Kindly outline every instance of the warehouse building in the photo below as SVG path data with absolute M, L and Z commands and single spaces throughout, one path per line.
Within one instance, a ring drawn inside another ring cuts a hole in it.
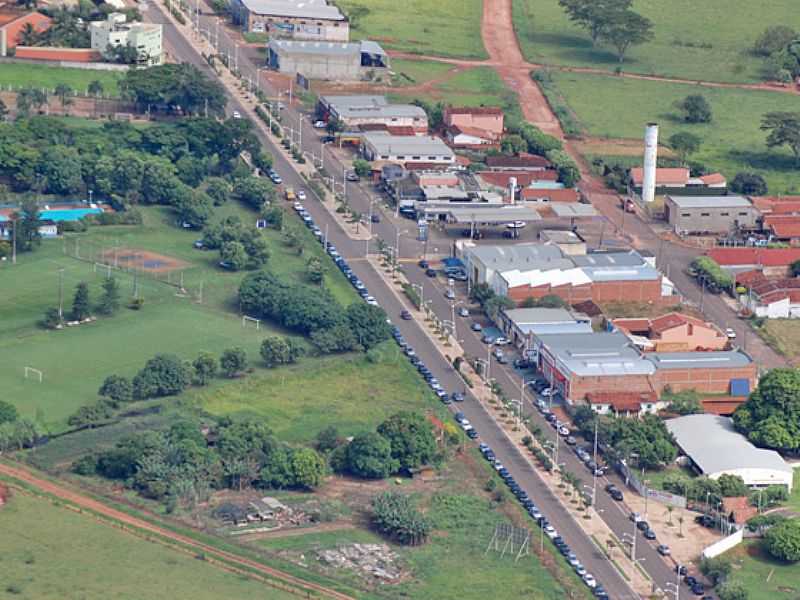
M 745 484 L 752 487 L 766 487 L 772 485 L 783 485 L 791 492 L 793 484 L 793 470 L 776 451 L 757 448 L 742 435 L 735 431 L 730 418 L 708 414 L 695 414 L 667 420 L 666 427 L 674 437 L 677 444 L 698 472 L 712 479 L 717 479 L 724 474 L 740 476 Z
M 399 136 L 391 135 L 381 132 L 368 132 L 363 135 L 361 150 L 367 160 L 376 160 L 396 162 L 402 164 L 409 163 L 426 163 L 436 165 L 450 165 L 455 163 L 455 155 L 451 148 L 438 137 L 430 136 Z
M 743 230 L 752 230 L 758 227 L 759 212 L 746 197 L 733 195 L 725 196 L 687 196 L 667 195 L 664 202 L 665 219 L 678 235 L 704 234 L 726 234 L 733 233 Z
M 274 39 L 268 43 L 267 65 L 272 69 L 289 74 L 300 73 L 307 78 L 312 79 L 344 81 L 359 81 L 365 79 L 371 73 L 373 80 L 377 72 L 385 72 L 388 68 L 388 56 L 379 44 L 369 41 L 350 43 L 295 41 Z
M 336 6 L 330 5 L 324 0 L 231 0 L 231 10 L 235 22 L 248 32 L 269 33 L 271 38 L 284 38 L 298 40 L 349 42 L 349 23 L 347 19 Z
M 529 358 L 533 358 L 535 351 L 534 336 L 573 333 L 592 333 L 592 327 L 590 318 L 581 314 L 573 314 L 570 310 L 563 308 L 518 308 L 501 311 L 498 320 L 498 324 L 513 345 L 522 351 Z
M 384 125 L 390 127 L 411 127 L 415 133 L 427 133 L 428 127 L 427 115 L 421 107 L 408 104 L 396 104 L 390 103 L 385 96 L 375 95 L 350 95 L 338 96 L 320 96 L 317 113 L 326 120 L 336 119 L 352 130 L 364 125 Z
M 646 359 L 653 363 L 658 373 L 653 384 L 658 391 L 668 387 L 674 392 L 694 390 L 700 393 L 724 394 L 739 397 L 747 397 L 757 384 L 757 368 L 751 357 L 741 350 L 688 352 L 654 352 L 645 354 Z

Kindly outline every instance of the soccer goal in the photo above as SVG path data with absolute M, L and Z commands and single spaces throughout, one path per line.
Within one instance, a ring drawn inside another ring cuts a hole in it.
M 248 323 L 254 324 L 256 330 L 260 330 L 260 319 L 254 318 L 249 316 L 243 315 L 242 318 L 242 327 L 244 328 L 248 327 Z
M 36 369 L 32 367 L 26 366 L 24 369 L 25 379 L 38 379 L 38 382 L 41 383 L 43 379 L 43 374 L 41 370 Z

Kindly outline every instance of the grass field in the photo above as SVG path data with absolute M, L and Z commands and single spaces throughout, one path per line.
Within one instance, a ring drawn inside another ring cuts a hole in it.
M 430 92 L 424 94 L 416 93 L 405 93 L 400 89 L 388 96 L 394 101 L 406 101 L 416 98 L 420 98 L 436 102 L 441 101 L 451 105 L 460 106 L 498 106 L 504 109 L 507 118 L 512 117 L 519 117 L 521 113 L 516 93 L 507 88 L 502 80 L 494 70 L 488 67 L 476 67 L 461 72 L 449 79 L 433 86 Z
M 434 2 L 427 0 L 405 0 L 400 6 L 394 0 L 341 0 L 337 3 L 345 14 L 350 14 L 356 6 L 365 8 L 370 12 L 357 19 L 355 27 L 351 27 L 351 39 L 373 39 L 388 49 L 413 53 L 466 58 L 488 58 L 481 39 L 480 26 L 482 11 L 482 0 L 441 0 Z
M 756 328 L 756 330 L 762 338 L 776 351 L 789 359 L 791 363 L 796 365 L 800 359 L 800 322 L 794 319 L 766 319 L 761 326 Z
M 378 362 L 370 362 L 364 355 L 338 356 L 303 361 L 293 366 L 265 370 L 243 380 L 205 389 L 194 390 L 186 396 L 201 408 L 213 414 L 252 414 L 264 417 L 280 439 L 291 441 L 309 441 L 323 428 L 330 425 L 338 427 L 343 435 L 351 435 L 373 427 L 390 414 L 402 410 L 425 410 L 435 405 L 429 389 L 391 340 L 380 347 Z
M 190 265 L 184 272 L 184 283 L 191 297 L 176 297 L 176 288 L 141 277 L 139 281 L 146 304 L 141 312 L 123 308 L 116 316 L 85 325 L 60 331 L 46 331 L 36 326 L 47 308 L 58 305 L 59 269 L 63 268 L 65 311 L 70 309 L 75 286 L 81 281 L 89 282 L 92 296 L 98 299 L 105 270 L 63 254 L 61 240 L 45 241 L 35 252 L 20 255 L 17 267 L 6 264 L 0 272 L 4 282 L 10 282 L 0 297 L 0 309 L 4 326 L 0 336 L 0 384 L 5 394 L 26 417 L 38 417 L 56 432 L 64 429 L 67 417 L 80 406 L 94 401 L 101 381 L 110 374 L 132 375 L 157 352 L 172 352 L 189 359 L 204 350 L 218 354 L 226 347 L 243 346 L 253 362 L 257 361 L 260 342 L 271 329 L 263 322 L 260 331 L 242 327 L 235 299 L 242 273 L 226 273 L 217 268 L 218 253 L 194 250 L 190 244 L 197 234 L 174 228 L 170 211 L 147 207 L 143 226 L 92 228 L 89 233 L 70 239 L 66 246 L 74 251 L 74 240 L 78 238 L 81 256 L 113 247 L 143 248 L 183 260 Z M 272 252 L 269 268 L 286 277 L 302 280 L 306 261 L 311 254 L 324 255 L 314 238 L 292 215 L 286 224 L 297 227 L 307 241 L 303 257 L 286 248 L 277 232 L 266 232 Z M 347 281 L 327 258 L 326 285 L 343 305 L 357 298 Z M 125 302 L 133 290 L 133 275 L 117 273 Z M 44 371 L 43 384 L 23 378 L 25 365 Z M 232 203 L 220 210 L 217 218 L 244 210 Z M 194 302 L 203 283 L 203 304 Z
M 635 0 L 632 8 L 654 21 L 654 41 L 629 49 L 623 65 L 625 71 L 697 80 L 741 82 L 759 81 L 763 61 L 749 51 L 758 35 L 768 26 L 790 23 L 795 19 L 797 6 L 795 0 L 774 0 L 764 3 L 753 3 L 746 0 L 711 0 L 700 3 L 689 0 Z M 529 61 L 541 64 L 589 66 L 613 71 L 618 65 L 617 57 L 608 46 L 603 45 L 593 48 L 588 34 L 568 20 L 557 0 L 513 0 L 515 29 L 524 54 Z
M 771 558 L 762 548 L 759 540 L 745 540 L 744 543 L 722 555 L 731 560 L 733 564 L 733 576 L 744 584 L 749 592 L 748 600 L 796 600 L 800 592 L 800 577 L 798 577 L 798 566 L 777 561 Z
M 398 76 L 397 81 L 398 85 L 420 85 L 432 80 L 438 79 L 443 77 L 455 67 L 445 63 L 433 61 L 400 59 L 393 59 L 391 62 L 391 68 Z
M 723 173 L 730 181 L 737 172 L 747 170 L 759 172 L 767 179 L 772 194 L 786 193 L 800 188 L 790 151 L 783 148 L 767 149 L 765 142 L 766 134 L 759 129 L 762 116 L 769 111 L 792 111 L 797 109 L 798 99 L 790 94 L 744 90 L 704 88 L 700 90 L 692 85 L 625 79 L 611 76 L 555 72 L 551 73 L 554 83 L 569 105 L 586 133 L 594 136 L 642 139 L 645 122 L 655 121 L 660 123 L 659 137 L 664 142 L 677 131 L 691 131 L 703 139 L 702 147 L 691 158 Z M 679 120 L 673 103 L 693 93 L 702 93 L 710 103 L 713 111 L 713 120 L 710 124 L 688 125 Z
M 194 558 L 122 532 L 87 515 L 80 514 L 42 499 L 17 493 L 0 511 L 0 552 L 2 567 L 0 578 L 0 598 L 33 598 L 40 600 L 75 598 L 86 600 L 122 600 L 192 598 L 198 600 L 215 600 L 219 598 L 265 598 L 287 600 L 295 596 L 227 572 Z
M 85 94 L 90 83 L 95 80 L 100 81 L 104 90 L 104 95 L 115 97 L 119 94 L 118 83 L 122 77 L 121 73 L 107 71 L 49 66 L 30 64 L 2 63 L 0 67 L 0 85 L 3 89 L 29 87 L 46 88 L 52 91 L 58 84 L 63 83 L 70 85 L 76 92 Z

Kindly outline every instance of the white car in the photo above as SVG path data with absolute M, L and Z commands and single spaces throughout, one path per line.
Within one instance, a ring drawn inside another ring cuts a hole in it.
M 464 317 L 469 317 L 470 314 L 468 309 L 464 307 L 463 307 L 459 309 L 459 316 Z
M 570 430 L 566 427 L 562 425 L 558 428 L 558 432 L 562 437 L 566 437 L 570 435 Z
M 577 574 L 581 577 L 582 577 L 587 574 L 587 572 L 585 568 L 582 564 L 578 563 L 574 568 Z
M 307 197 L 306 192 L 303 190 L 299 190 L 296 192 L 296 196 L 300 201 L 305 201 Z
M 319 129 L 324 129 L 327 127 L 327 123 L 322 120 L 318 120 L 313 123 L 313 127 Z
M 558 537 L 558 533 L 556 529 L 551 525 L 547 525 L 544 529 L 545 534 L 552 540 L 553 539 L 557 537 Z
M 736 339 L 737 335 L 734 329 L 730 328 L 726 328 L 725 332 L 728 339 L 732 339 L 730 340 Z
M 522 221 L 514 221 L 507 224 L 506 227 L 510 229 L 515 229 L 524 228 L 526 224 L 526 222 Z
M 553 391 L 552 388 L 545 388 L 541 393 L 540 392 L 541 396 L 546 398 L 552 396 Z
M 237 111 L 233 110 L 235 111 L 232 111 L 232 118 L 237 119 L 241 119 L 241 114 Z
M 499 346 L 506 345 L 510 344 L 510 340 L 504 337 L 498 337 L 494 342 L 495 345 Z
M 294 202 L 293 205 L 294 210 L 295 210 L 298 212 L 304 211 L 304 206 L 299 202 Z
M 583 580 L 587 586 L 591 588 L 595 588 L 597 586 L 597 582 L 593 576 L 589 573 L 585 573 L 587 574 L 583 575 Z

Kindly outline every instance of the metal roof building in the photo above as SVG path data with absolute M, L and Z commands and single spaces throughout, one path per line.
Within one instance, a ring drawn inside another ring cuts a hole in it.
M 388 58 L 384 50 L 375 42 L 367 41 L 348 43 L 321 41 L 304 41 L 271 39 L 268 45 L 267 63 L 269 67 L 283 73 L 300 73 L 307 78 L 325 80 L 346 80 L 357 81 L 363 79 L 369 70 L 373 71 L 388 68 Z
M 427 115 L 421 107 L 409 104 L 394 104 L 389 102 L 385 96 L 377 95 L 325 95 L 319 97 L 319 105 L 321 112 L 341 121 L 349 127 L 380 124 L 390 126 L 410 126 L 421 132 L 427 131 Z
M 785 485 L 790 491 L 793 484 L 793 469 L 777 452 L 756 447 L 734 429 L 730 418 L 707 414 L 695 414 L 667 420 L 666 426 L 685 455 L 689 458 L 699 471 L 715 480 L 722 474 L 739 475 L 748 486 L 761 487 L 772 485 Z
M 347 20 L 337 6 L 327 4 L 326 0 L 239 0 L 252 14 L 267 15 L 290 18 L 321 19 L 342 21 Z
M 565 308 L 521 308 L 502 311 L 499 317 L 499 324 L 508 337 L 517 347 L 529 350 L 533 347 L 532 336 L 560 334 L 592 333 L 591 320 L 586 315 L 576 314 Z
M 271 39 L 282 38 L 302 40 L 348 42 L 349 38 L 349 23 L 346 17 L 338 7 L 323 0 L 231 0 L 230 9 L 235 23 L 242 26 L 245 31 L 268 33 Z
M 367 132 L 363 135 L 362 151 L 367 160 L 388 160 L 400 162 L 422 162 L 440 164 L 451 164 L 455 162 L 455 155 L 451 148 L 439 138 L 434 136 L 398 136 L 390 135 L 380 132 Z
M 599 333 L 589 333 L 546 335 L 537 336 L 546 350 L 556 360 L 556 366 L 562 373 L 566 371 L 580 377 L 639 375 L 651 375 L 655 373 L 655 366 L 650 362 L 645 360 L 625 335 L 620 332 L 603 332 Z
M 759 212 L 748 198 L 734 195 L 722 196 L 682 196 L 666 195 L 664 201 L 665 218 L 678 234 L 696 234 L 728 233 L 737 230 L 756 228 Z
M 747 367 L 751 365 L 753 361 L 747 354 L 738 350 L 728 351 L 686 352 L 654 352 L 646 354 L 647 359 L 651 361 L 659 370 L 692 369 L 735 368 Z

